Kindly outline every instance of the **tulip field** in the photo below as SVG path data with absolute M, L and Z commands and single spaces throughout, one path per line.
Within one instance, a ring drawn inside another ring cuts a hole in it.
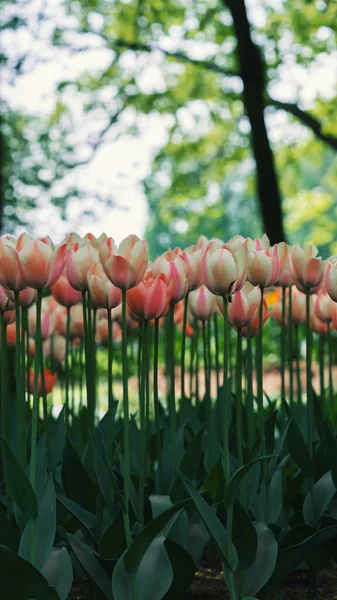
M 227 241 L 200 237 L 194 247 L 170 250 L 150 261 L 146 242 L 131 234 L 117 247 L 112 237 L 87 235 L 82 238 L 73 232 L 58 246 L 49 237 L 33 240 L 26 234 L 0 237 L 0 417 L 1 425 L 0 496 L 0 600 L 63 600 L 69 599 L 150 600 L 193 598 L 193 582 L 201 564 L 215 566 L 221 576 L 223 596 L 232 600 L 273 599 L 280 586 L 297 572 L 305 575 L 306 598 L 319 599 L 322 574 L 328 572 L 337 584 L 337 408 L 335 380 L 337 312 L 337 260 L 320 258 L 314 246 L 271 244 L 266 236 L 254 240 L 238 235 Z M 266 367 L 272 353 L 276 384 L 272 394 L 265 391 Z

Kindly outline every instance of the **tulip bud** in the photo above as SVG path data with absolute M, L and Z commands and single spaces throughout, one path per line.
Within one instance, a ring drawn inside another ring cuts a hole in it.
M 190 293 L 189 298 L 189 308 L 193 316 L 200 320 L 205 321 L 209 319 L 216 311 L 217 307 L 216 300 L 216 296 L 210 292 L 206 286 L 202 285 L 201 287 L 194 291 Z
M 323 280 L 325 272 L 325 264 L 321 258 L 316 258 L 318 251 L 314 246 L 310 245 L 303 250 L 299 244 L 296 244 L 293 248 L 291 254 L 291 261 L 295 285 L 301 292 L 312 294 L 317 292 Z
M 141 240 L 135 235 L 130 235 L 122 241 L 117 251 L 115 244 L 109 245 L 108 239 L 100 245 L 100 254 L 103 268 L 106 275 L 113 284 L 122 290 L 126 290 L 131 288 L 138 284 L 143 278 L 147 268 L 148 262 L 148 249 L 146 240 Z M 108 255 L 105 254 L 108 248 Z

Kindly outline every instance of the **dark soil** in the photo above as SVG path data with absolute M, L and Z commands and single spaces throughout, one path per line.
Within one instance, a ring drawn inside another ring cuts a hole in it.
M 182 600 L 228 600 L 229 596 L 225 589 L 224 581 L 221 572 L 217 569 L 202 567 L 196 573 L 190 588 L 187 593 L 183 596 Z M 269 596 L 268 600 L 314 600 L 314 597 L 309 592 L 309 580 L 307 572 L 298 572 L 292 576 L 279 587 L 274 593 Z M 319 594 L 315 600 L 337 600 L 337 569 L 324 571 L 320 573 L 319 582 Z M 75 580 L 74 585 L 70 594 L 67 600 L 96 600 L 96 595 L 90 591 L 89 587 L 79 580 Z

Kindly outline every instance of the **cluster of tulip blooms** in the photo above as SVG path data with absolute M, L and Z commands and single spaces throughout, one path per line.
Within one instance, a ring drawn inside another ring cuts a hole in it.
M 123 240 L 118 249 L 112 239 L 104 234 L 97 238 L 89 234 L 81 238 L 73 232 L 56 248 L 49 237 L 33 241 L 26 233 L 17 238 L 7 235 L 0 239 L 0 309 L 6 331 L 7 345 L 14 345 L 21 340 L 17 326 L 22 308 L 22 327 L 25 322 L 24 312 L 28 309 L 26 349 L 30 355 L 34 356 L 37 311 L 34 305 L 45 289 L 51 288 L 51 296 L 43 299 L 40 326 L 44 354 L 59 363 L 65 360 L 67 349 L 66 337 L 76 346 L 84 339 L 86 315 L 82 308 L 88 306 L 94 311 L 95 342 L 108 342 L 111 320 L 113 324 L 110 334 L 114 340 L 122 338 L 122 297 L 124 293 L 126 302 L 126 321 L 129 328 L 135 327 L 142 321 L 150 322 L 166 316 L 173 306 L 174 322 L 184 329 L 184 335 L 192 335 L 192 317 L 202 322 L 209 320 L 216 312 L 225 313 L 229 323 L 243 336 L 258 336 L 260 328 L 272 314 L 278 323 L 286 327 L 289 323 L 297 325 L 306 322 L 306 297 L 310 296 L 310 327 L 322 336 L 337 326 L 337 267 L 332 258 L 325 262 L 317 256 L 317 249 L 312 246 L 302 249 L 298 243 L 293 248 L 282 242 L 271 247 L 267 235 L 253 241 L 237 235 L 224 244 L 220 239 L 208 240 L 201 235 L 196 245 L 184 249 L 169 250 L 149 264 L 147 243 L 133 234 Z M 272 295 L 276 301 L 273 312 L 269 312 L 264 290 L 276 285 L 284 292 Z M 55 375 L 45 371 L 47 393 L 56 381 Z M 34 386 L 34 373 L 32 369 L 29 378 L 31 392 Z M 41 377 L 38 378 L 38 389 L 41 394 Z
M 137 327 L 140 332 L 139 388 L 140 460 L 138 494 L 140 527 L 144 526 L 149 424 L 149 406 L 153 406 L 156 455 L 155 461 L 161 478 L 163 465 L 162 407 L 158 397 L 158 368 L 159 326 L 164 322 L 166 355 L 168 430 L 172 481 L 178 464 L 178 406 L 175 387 L 175 324 L 181 329 L 181 376 L 180 407 L 187 418 L 192 403 L 185 390 L 186 337 L 201 329 L 203 336 L 203 360 L 206 390 L 201 413 L 204 423 L 205 468 L 209 471 L 218 459 L 220 445 L 225 484 L 231 482 L 230 444 L 228 427 L 230 404 L 219 392 L 221 371 L 224 391 L 229 381 L 230 326 L 238 333 L 235 361 L 235 438 L 238 469 L 245 465 L 245 452 L 253 453 L 258 434 L 263 462 L 264 512 L 265 524 L 269 523 L 270 506 L 269 502 L 270 480 L 268 475 L 263 396 L 263 327 L 272 313 L 281 327 L 281 401 L 285 400 L 285 384 L 287 361 L 286 339 L 290 345 L 289 375 L 292 383 L 292 325 L 297 336 L 299 324 L 306 323 L 306 417 L 308 454 L 314 458 L 315 424 L 311 368 L 313 348 L 313 331 L 331 340 L 330 331 L 337 326 L 337 264 L 334 259 L 322 260 L 314 246 L 289 245 L 282 243 L 271 246 L 267 236 L 254 240 L 237 235 L 225 243 L 218 239 L 208 240 L 201 235 L 196 245 L 183 249 L 168 250 L 149 263 L 147 243 L 134 235 L 127 236 L 117 248 L 113 239 L 104 234 L 97 238 L 89 233 L 82 238 L 73 232 L 57 247 L 49 237 L 33 240 L 25 233 L 17 239 L 9 235 L 0 238 L 0 305 L 1 433 L 6 453 L 9 425 L 8 347 L 15 344 L 15 375 L 16 457 L 23 470 L 27 467 L 26 418 L 30 417 L 30 484 L 34 491 L 36 486 L 37 444 L 41 396 L 43 415 L 40 424 L 47 434 L 50 415 L 46 397 L 56 383 L 56 372 L 43 369 L 46 358 L 52 366 L 64 363 L 65 385 L 65 424 L 68 434 L 76 417 L 69 404 L 69 386 L 72 377 L 70 359 L 73 348 L 83 349 L 86 388 L 87 444 L 91 439 L 97 420 L 96 345 L 104 342 L 108 347 L 108 407 L 109 429 L 107 451 L 111 465 L 115 451 L 116 419 L 113 379 L 114 341 L 119 340 L 122 348 L 123 455 L 120 462 L 123 479 L 123 522 L 127 549 L 133 544 L 130 517 L 130 443 L 128 345 L 131 330 Z M 210 390 L 211 366 L 210 321 L 214 316 L 217 399 L 213 406 Z M 30 562 L 36 564 L 36 531 L 33 524 L 28 521 Z M 229 504 L 227 519 L 230 561 L 236 554 L 231 545 L 233 506 Z M 256 399 L 253 394 L 252 338 L 255 338 Z M 223 338 L 219 345 L 216 316 L 223 315 Z M 233 575 L 229 572 L 228 583 L 232 598 L 236 598 Z M 243 378 L 243 338 L 247 339 L 247 360 Z M 332 399 L 331 356 L 330 351 L 329 395 Z M 151 363 L 153 367 L 152 388 L 149 375 Z M 290 388 L 290 408 L 293 403 L 293 392 Z M 213 428 L 217 410 L 217 433 Z M 274 304 L 273 311 L 269 312 L 271 298 Z M 248 441 L 244 440 L 244 430 L 248 432 Z M 150 403 L 150 387 L 154 399 Z

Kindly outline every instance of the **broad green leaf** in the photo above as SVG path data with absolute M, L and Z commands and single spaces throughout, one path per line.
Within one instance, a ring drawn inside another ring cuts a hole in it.
M 49 475 L 40 501 L 38 507 L 38 516 L 33 525 L 35 532 L 35 566 L 40 570 L 46 561 L 48 561 L 51 553 L 55 537 L 56 525 L 56 501 L 55 490 L 52 475 Z M 30 554 L 30 534 L 29 525 L 27 525 L 24 530 L 20 541 L 19 554 L 24 559 L 29 560 Z
M 225 487 L 225 480 L 221 460 L 219 459 L 207 474 L 203 484 L 203 489 L 210 495 L 214 502 L 219 502 L 223 498 Z
M 19 545 L 20 539 L 20 533 L 19 529 L 14 527 L 13 525 L 8 519 L 4 511 L 0 508 L 0 544 L 6 546 L 15 552 L 17 551 Z
M 270 482 L 270 480 L 275 469 L 277 464 L 278 458 L 281 454 L 291 424 L 298 409 L 295 409 L 288 418 L 283 427 L 276 445 L 275 452 L 275 456 L 270 462 L 268 466 L 268 478 Z
M 64 450 L 62 468 L 62 478 L 64 489 L 68 498 L 90 512 L 95 512 L 96 508 L 96 499 L 93 485 L 85 468 L 68 438 Z
M 183 595 L 188 589 L 194 576 L 195 570 L 195 565 L 192 557 L 186 550 L 174 541 L 168 538 L 165 541 L 165 548 L 172 566 L 173 572 L 173 580 L 169 590 L 165 596 L 165 600 L 175 600 Z
M 48 449 L 48 463 L 52 472 L 55 474 L 57 468 L 61 463 L 64 450 L 65 442 L 66 438 L 65 423 L 65 407 L 63 407 L 59 414 L 55 423 L 54 428 L 51 435 L 51 443 Z
M 238 554 L 239 564 L 243 566 L 245 569 L 250 567 L 253 563 L 255 559 L 257 550 L 258 542 L 256 530 L 252 521 L 240 502 L 235 500 L 233 508 L 233 526 L 232 539 Z
M 44 432 L 38 441 L 36 451 L 35 484 L 34 489 L 36 498 L 39 505 L 41 499 L 44 492 L 47 481 L 47 460 L 46 439 L 46 435 Z M 30 477 L 31 459 L 26 468 L 26 474 L 28 478 Z
M 337 526 L 331 526 L 320 530 L 300 543 L 284 549 L 279 554 L 275 568 L 271 578 L 262 591 L 263 595 L 267 594 L 283 581 L 289 574 L 293 572 L 300 563 L 305 559 L 307 554 L 314 549 L 319 547 L 332 538 L 337 535 Z
M 248 594 L 255 594 L 260 591 L 270 578 L 274 570 L 277 558 L 278 549 L 278 545 L 273 533 L 261 519 L 253 523 L 256 530 L 258 543 L 255 560 L 249 569 L 247 569 L 245 574 L 246 586 L 246 590 Z
M 142 600 L 145 598 L 151 598 L 151 600 L 161 600 L 170 588 L 173 578 L 173 569 L 165 547 L 165 537 L 161 534 L 153 539 L 142 557 L 137 569 L 136 573 L 129 574 L 125 566 L 125 555 L 122 555 L 113 573 L 112 580 L 112 587 L 114 600 Z M 124 563 L 124 569 L 119 563 Z
M 71 559 L 67 550 L 64 548 L 53 548 L 53 549 L 48 561 L 44 565 L 41 572 L 52 587 L 55 588 L 59 596 L 60 600 L 67 600 L 70 591 L 72 586 L 73 578 L 73 569 Z
M 229 506 L 233 504 L 242 480 L 248 472 L 252 466 L 256 463 L 273 458 L 278 455 L 266 455 L 255 459 L 242 467 L 236 471 L 230 480 L 224 494 L 224 501 L 227 506 Z
M 109 600 L 113 600 L 110 582 L 109 578 L 95 557 L 93 549 L 75 536 L 68 533 L 67 536 L 72 550 L 81 566 L 94 586 L 96 588 Z
M 201 455 L 204 427 L 203 425 L 192 439 L 186 449 L 179 464 L 179 471 L 181 472 L 192 481 L 193 481 L 197 473 L 200 461 Z M 173 502 L 178 502 L 186 497 L 186 490 L 177 473 L 170 493 Z
M 336 436 L 332 433 L 331 428 L 327 422 L 325 425 L 325 430 L 327 443 L 328 455 L 330 463 L 332 479 L 337 490 L 337 440 Z
M 222 559 L 229 568 L 234 571 L 236 569 L 238 562 L 237 554 L 234 546 L 228 538 L 226 530 L 212 508 L 207 503 L 197 491 L 192 484 L 180 471 L 179 474 L 187 490 L 192 498 L 199 513 L 204 522 L 207 529 L 220 554 Z
M 24 470 L 5 439 L 2 436 L 2 445 L 3 459 L 6 464 L 6 487 L 14 501 L 25 516 L 27 523 L 34 521 L 37 517 L 38 513 L 38 509 L 36 495 Z
M 151 505 L 152 514 L 153 518 L 155 518 L 173 506 L 170 496 L 166 495 L 153 495 L 149 497 L 149 498 Z
M 306 523 L 310 524 L 314 524 L 318 522 L 322 515 L 329 505 L 336 492 L 336 488 L 332 479 L 331 470 L 322 476 L 313 486 L 313 490 L 308 492 L 305 498 L 303 506 L 303 513 Z
M 156 517 L 156 518 L 149 522 L 133 541 L 130 548 L 127 551 L 124 556 L 125 565 L 129 574 L 135 575 L 139 566 L 141 559 L 149 545 L 156 536 L 162 533 L 166 536 L 169 532 L 188 502 L 186 501 L 182 501 Z
M 83 525 L 92 536 L 92 530 L 97 526 L 97 520 L 96 515 L 86 510 L 81 506 L 70 500 L 61 494 L 59 492 L 57 495 L 57 501 L 63 506 L 64 506 L 71 515 L 76 518 L 80 525 Z
M 293 459 L 302 471 L 306 478 L 312 478 L 314 474 L 314 468 L 313 463 L 302 435 L 298 425 L 294 419 L 290 422 L 287 439 L 289 452 Z
M 99 438 L 99 432 L 96 430 L 93 436 L 90 433 L 90 441 L 92 448 L 95 470 L 97 481 L 103 497 L 104 501 L 107 506 L 112 506 L 114 502 L 113 488 L 110 475 L 103 457 L 105 449 L 102 439 Z
M 2 600 L 61 600 L 58 594 L 54 588 L 50 587 L 48 582 L 40 572 L 28 562 L 6 547 L 0 545 L 0 575 L 1 587 L 0 591 Z
M 123 514 L 120 509 L 112 522 L 103 533 L 99 545 L 99 555 L 106 559 L 119 559 L 126 547 L 125 533 L 124 526 Z

